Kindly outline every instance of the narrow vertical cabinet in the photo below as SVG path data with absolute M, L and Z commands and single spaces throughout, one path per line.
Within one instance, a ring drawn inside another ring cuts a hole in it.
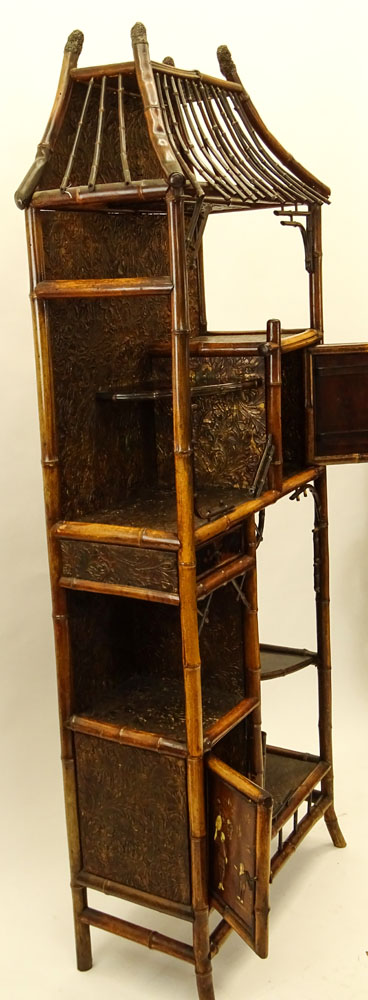
M 330 190 L 289 155 L 267 130 L 242 85 L 227 48 L 218 49 L 222 78 L 176 68 L 172 59 L 152 63 L 143 25 L 132 29 L 133 61 L 83 69 L 76 66 L 84 37 L 76 30 L 67 41 L 56 99 L 33 164 L 15 196 L 26 216 L 60 713 L 60 726 L 78 969 L 91 968 L 90 926 L 101 928 L 193 964 L 200 1000 L 213 1000 L 212 960 L 232 928 L 263 958 L 268 950 L 269 883 L 318 819 L 324 817 L 335 846 L 345 846 L 333 807 L 326 469 L 328 462 L 366 460 L 368 453 L 368 347 L 323 345 L 320 212 Z M 259 331 L 207 331 L 203 266 L 203 236 L 209 213 L 268 209 L 302 228 L 310 294 L 310 324 L 288 331 L 272 318 Z M 314 498 L 314 577 L 317 622 L 315 651 L 262 645 L 258 636 L 256 559 L 267 505 L 309 490 Z M 286 675 L 314 663 L 318 672 L 320 756 L 267 745 L 261 727 L 261 681 Z M 87 890 L 92 888 L 192 922 L 192 945 L 90 907 Z M 210 909 L 220 913 L 215 931 L 209 932 Z

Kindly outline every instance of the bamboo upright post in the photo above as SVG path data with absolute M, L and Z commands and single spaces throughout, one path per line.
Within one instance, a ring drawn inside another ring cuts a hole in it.
M 33 209 L 27 209 L 26 220 L 29 264 L 31 279 L 31 297 L 36 363 L 41 445 L 41 458 L 43 473 L 49 564 L 53 615 L 58 689 L 62 765 L 71 875 L 77 960 L 78 970 L 85 971 L 92 967 L 92 959 L 89 927 L 81 921 L 81 915 L 87 904 L 87 891 L 75 885 L 74 881 L 82 867 L 79 831 L 73 733 L 64 726 L 72 711 L 71 664 L 66 593 L 58 584 L 61 569 L 58 542 L 52 532 L 53 525 L 60 519 L 59 476 L 52 368 L 47 306 L 32 295 L 35 284 L 44 278 L 44 260 L 41 221 L 39 213 Z
M 314 533 L 315 561 L 315 577 L 318 665 L 319 721 L 320 757 L 332 766 L 321 782 L 322 791 L 333 799 L 334 792 L 332 750 L 332 698 L 331 675 L 330 624 L 329 607 L 330 603 L 329 586 L 328 513 L 326 471 L 324 470 L 314 483 L 316 492 L 315 507 L 316 511 Z M 338 847 L 346 847 L 346 842 L 340 829 L 333 803 L 324 814 L 325 821 L 334 845 Z
M 262 740 L 261 723 L 261 666 L 258 627 L 257 579 L 256 558 L 256 538 L 255 519 L 254 514 L 248 517 L 244 523 L 244 530 L 247 554 L 253 558 L 253 565 L 246 575 L 244 587 L 244 593 L 247 603 L 244 609 L 244 647 L 246 691 L 248 697 L 256 698 L 259 703 L 248 718 L 250 777 L 257 784 L 263 786 L 264 782 L 264 774 Z
M 322 790 L 333 799 L 334 792 L 332 750 L 332 697 L 331 674 L 330 620 L 328 517 L 327 476 L 325 468 L 314 481 L 315 493 L 314 555 L 315 565 L 315 585 L 318 663 L 319 721 L 320 754 L 322 759 L 331 765 L 330 770 L 321 783 Z M 321 206 L 310 206 L 308 224 L 312 246 L 313 269 L 309 281 L 310 314 L 311 326 L 323 335 L 322 260 Z M 346 843 L 339 826 L 333 803 L 325 813 L 324 818 L 335 847 L 345 847 Z M 307 461 L 314 453 L 314 441 L 313 410 L 311 405 L 307 410 Z M 306 371 L 308 399 L 312 405 L 312 373 L 309 356 L 307 360 L 308 367 Z
M 184 178 L 178 173 L 171 175 L 167 201 L 170 261 L 173 287 L 171 299 L 172 335 L 172 362 L 174 447 L 178 532 L 180 542 L 179 559 L 179 584 L 188 756 L 188 800 L 191 855 L 193 923 L 193 944 L 198 993 L 200 1000 L 214 1000 L 209 935 L 206 860 L 206 830 L 203 759 L 203 732 L 201 678 L 196 591 L 196 565 L 194 532 L 193 454 L 192 450 L 189 378 L 189 319 L 183 194 L 184 190 Z
M 269 487 L 278 491 L 282 490 L 283 469 L 282 458 L 281 404 L 281 325 L 279 320 L 272 319 L 267 322 L 267 343 L 269 351 L 266 355 L 266 401 L 267 423 L 267 433 L 272 435 L 274 453 L 269 472 Z

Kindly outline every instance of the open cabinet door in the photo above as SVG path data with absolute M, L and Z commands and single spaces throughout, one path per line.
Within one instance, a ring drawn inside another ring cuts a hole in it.
M 323 464 L 368 461 L 368 344 L 343 345 L 320 345 L 310 350 L 311 365 L 310 370 L 311 405 L 313 413 L 313 435 L 311 460 Z
M 212 904 L 260 957 L 265 958 L 268 952 L 268 928 L 272 799 L 270 795 L 217 758 L 212 753 L 207 756 L 209 817 L 208 835 L 209 841 L 209 884 Z

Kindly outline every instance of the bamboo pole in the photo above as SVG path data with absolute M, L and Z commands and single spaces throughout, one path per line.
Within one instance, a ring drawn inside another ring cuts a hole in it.
M 41 446 L 49 563 L 54 629 L 58 689 L 61 751 L 70 864 L 72 880 L 81 868 L 82 861 L 77 800 L 73 734 L 64 726 L 72 711 L 72 684 L 71 661 L 66 594 L 58 584 L 60 572 L 60 557 L 59 546 L 51 531 L 53 524 L 60 518 L 59 475 L 51 351 L 47 307 L 31 295 L 37 378 Z M 31 288 L 44 277 L 43 241 L 40 214 L 29 208 L 26 213 L 26 222 Z M 78 968 L 83 972 L 92 966 L 92 960 L 89 928 L 82 924 L 80 916 L 87 903 L 86 891 L 79 887 L 73 887 L 72 892 L 77 959 Z
M 35 159 L 15 194 L 15 202 L 20 209 L 24 209 L 28 205 L 37 186 L 41 179 L 44 168 L 50 157 L 55 145 L 67 108 L 72 88 L 72 81 L 71 74 L 77 63 L 83 44 L 84 37 L 81 31 L 76 30 L 70 34 L 65 45 L 64 55 L 57 89 L 54 102 L 44 134 L 38 146 Z
M 150 949 L 159 951 L 194 965 L 194 955 L 193 948 L 185 943 L 141 926 L 88 907 L 81 913 L 81 920 L 83 924 L 99 928 L 144 946 Z
M 209 937 L 206 856 L 206 833 L 203 758 L 203 727 L 200 660 L 196 590 L 196 566 L 194 536 L 194 511 L 193 466 L 189 380 L 189 319 L 187 274 L 185 248 L 184 195 L 184 178 L 179 174 L 172 174 L 167 199 L 170 262 L 173 287 L 171 299 L 172 345 L 173 423 L 178 535 L 181 545 L 178 558 L 180 606 L 188 755 L 188 802 L 191 857 L 193 924 L 193 943 L 198 993 L 200 1000 L 214 1000 Z
M 214 590 L 225 585 L 231 580 L 244 573 L 248 573 L 254 565 L 254 557 L 249 557 L 249 555 L 243 555 L 236 559 L 232 559 L 222 567 L 214 569 L 213 571 L 207 573 L 198 583 L 196 589 L 197 599 L 201 599 Z
M 321 340 L 323 341 L 323 307 L 322 284 L 322 245 L 321 206 L 310 205 L 307 220 L 307 232 L 311 242 L 312 250 L 312 260 L 313 268 L 309 276 L 309 289 L 310 321 L 311 325 L 319 334 Z M 304 360 L 305 401 L 306 462 L 313 462 L 315 453 L 314 409 L 313 396 L 313 359 L 310 351 L 305 351 Z
M 89 888 L 101 892 L 106 895 L 110 895 L 140 905 L 192 922 L 192 910 L 191 906 L 164 898 L 147 892 L 142 891 L 102 877 L 89 872 L 82 869 L 74 879 L 72 884 L 77 887 Z
M 331 803 L 325 814 L 325 821 L 334 845 L 341 848 L 347 846 L 339 826 L 334 807 L 333 759 L 332 746 L 332 697 L 331 674 L 330 625 L 329 562 L 328 531 L 328 510 L 326 473 L 325 469 L 314 483 L 316 492 L 315 503 L 314 546 L 316 613 L 317 629 L 319 717 L 320 756 L 331 766 L 321 785 L 324 795 L 330 797 Z
M 253 566 L 246 575 L 244 587 L 244 595 L 247 602 L 243 609 L 244 655 L 245 687 L 247 696 L 256 700 L 257 705 L 248 720 L 250 778 L 262 787 L 264 783 L 264 772 L 261 721 L 261 661 L 259 644 L 258 621 L 257 577 L 256 560 L 256 536 L 255 519 L 254 514 L 249 516 L 244 523 L 244 535 L 247 554 L 252 560 Z
M 270 488 L 281 491 L 283 475 L 282 454 L 281 402 L 281 326 L 279 320 L 268 320 L 267 325 L 267 344 L 271 349 L 266 355 L 266 419 L 267 433 L 272 435 L 274 454 L 271 462 L 268 476 Z

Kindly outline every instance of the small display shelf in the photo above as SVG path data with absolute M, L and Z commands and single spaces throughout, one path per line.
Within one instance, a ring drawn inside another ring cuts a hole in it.
M 97 394 L 97 399 L 116 402 L 121 401 L 153 401 L 157 399 L 172 398 L 172 385 L 168 382 L 151 382 L 147 381 L 136 385 L 128 385 L 106 390 L 100 390 Z M 191 383 L 190 388 L 191 397 L 199 396 L 220 395 L 237 391 L 246 391 L 247 387 L 256 388 L 262 386 L 262 379 L 256 376 L 249 376 L 241 380 L 236 379 L 220 382 L 213 382 Z
M 265 644 L 260 643 L 261 663 L 261 679 L 264 680 L 281 677 L 299 670 L 311 664 L 317 664 L 317 653 L 306 649 L 301 649 Z

